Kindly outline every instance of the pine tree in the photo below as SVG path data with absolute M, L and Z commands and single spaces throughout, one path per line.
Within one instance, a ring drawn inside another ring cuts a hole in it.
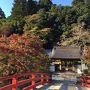
M 28 0 L 27 3 L 27 11 L 28 15 L 32 15 L 32 14 L 36 13 L 38 8 L 37 7 L 37 2 L 32 0 Z
M 27 2 L 26 1 L 28 0 L 14 0 L 14 5 L 12 9 L 12 16 L 11 14 L 12 18 L 13 18 L 17 20 L 19 20 L 23 18 L 23 17 L 27 15 Z
M 52 1 L 50 0 L 39 0 L 40 9 L 45 9 L 46 11 L 50 10 L 50 9 L 52 5 Z
M 0 19 L 5 18 L 5 15 L 1 8 L 0 9 Z
M 73 0 L 72 4 L 75 5 L 79 3 L 80 2 L 85 3 L 85 0 Z

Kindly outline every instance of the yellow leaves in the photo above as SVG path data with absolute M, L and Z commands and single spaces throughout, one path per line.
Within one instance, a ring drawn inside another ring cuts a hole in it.
M 25 17 L 25 21 L 30 22 L 34 22 L 41 17 L 40 16 L 39 14 L 35 14 Z
M 47 34 L 50 32 L 51 28 L 45 28 L 40 31 Z
M 4 59 L 6 56 L 5 55 L 0 53 L 0 60 Z
M 88 30 L 84 29 L 81 25 L 74 24 L 76 25 L 72 25 L 71 33 L 73 34 L 68 38 L 63 36 L 62 37 L 61 41 L 62 39 L 61 44 L 63 46 L 69 46 L 67 45 L 75 46 L 79 46 L 78 40 L 79 41 L 80 40 L 84 41 L 85 40 L 89 40 L 90 38 L 90 32 L 89 34 Z
M 85 46 L 84 49 L 83 53 L 83 57 L 82 57 L 84 61 L 87 65 L 90 65 L 90 44 L 89 46 Z

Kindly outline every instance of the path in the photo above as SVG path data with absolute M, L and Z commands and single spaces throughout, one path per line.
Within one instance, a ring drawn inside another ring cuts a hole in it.
M 52 76 L 53 81 L 49 84 L 47 84 L 43 86 L 37 88 L 36 90 L 86 90 L 90 90 L 90 88 L 88 89 L 89 88 L 86 89 L 86 88 L 76 84 L 77 79 L 76 76 L 78 76 L 74 73 L 73 73 L 67 72 L 69 73 L 54 73 Z
M 90 90 L 90 89 L 86 89 L 86 88 L 75 84 L 75 82 L 67 80 L 63 80 L 65 81 L 52 81 L 52 83 L 45 85 L 40 88 L 35 89 L 37 90 Z

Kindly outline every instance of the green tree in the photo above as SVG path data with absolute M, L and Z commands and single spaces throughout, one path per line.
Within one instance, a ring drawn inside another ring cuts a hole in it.
M 86 4 L 90 6 L 90 0 L 86 0 Z
M 86 22 L 86 20 L 88 16 L 88 14 L 89 12 L 87 7 L 86 4 L 84 4 L 80 2 L 78 3 L 76 3 L 78 4 L 73 7 L 72 8 L 73 11 L 75 12 L 73 16 L 75 16 L 77 18 L 77 22 L 81 23 L 82 22 Z
M 73 0 L 72 4 L 75 5 L 79 3 L 80 2 L 85 3 L 85 0 Z
M 26 25 L 25 23 L 24 30 L 24 31 L 28 31 L 32 33 L 34 32 L 35 34 L 40 36 L 40 38 L 45 40 L 46 41 L 45 48 L 49 47 L 49 48 L 56 44 L 57 43 L 59 39 L 61 34 L 62 34 L 61 25 L 60 26 L 61 20 L 60 18 L 59 20 L 59 16 L 57 12 L 56 14 L 56 9 L 55 12 L 51 10 L 49 11 L 51 12 L 44 12 L 46 11 L 42 9 L 41 8 L 37 14 L 33 14 L 32 16 L 27 16 L 25 19 Z M 59 13 L 59 10 L 58 11 Z
M 43 17 L 44 13 L 43 15 L 38 14 L 34 14 L 31 16 L 27 16 L 25 19 L 25 21 L 24 32 L 28 32 L 27 31 L 32 34 L 37 34 L 35 35 L 41 36 L 39 37 L 43 40 L 45 40 L 47 36 L 51 29 L 52 28 L 46 27 L 45 23 L 46 25 L 47 21 L 48 20 L 44 20 L 46 19 L 44 15 Z M 44 27 L 44 25 L 45 25 L 45 26 Z
M 61 6 L 56 6 L 58 5 L 54 4 L 51 6 L 50 12 L 55 13 L 60 13 L 61 11 Z
M 27 4 L 26 0 L 14 0 L 14 4 L 12 10 L 12 18 L 17 19 L 15 20 L 20 20 L 21 19 L 25 16 L 27 15 Z
M 2 33 L 3 34 L 7 36 L 8 36 L 14 33 L 15 34 L 23 34 L 23 26 L 21 22 L 20 24 L 20 21 L 15 20 L 8 18 L 4 19 L 1 19 L 0 22 L 0 37 Z
M 38 8 L 37 6 L 37 2 L 32 0 L 28 0 L 27 3 L 27 11 L 28 15 L 31 15 L 37 12 Z
M 41 10 L 42 8 L 46 10 L 47 11 L 51 8 L 52 4 L 52 1 L 50 0 L 39 0 L 39 5 Z
M 5 18 L 5 15 L 1 8 L 0 9 L 0 19 Z
M 4 35 L 8 37 L 9 36 L 14 33 L 15 33 L 15 29 L 13 25 L 12 27 L 12 25 L 8 23 L 0 27 L 0 35 Z

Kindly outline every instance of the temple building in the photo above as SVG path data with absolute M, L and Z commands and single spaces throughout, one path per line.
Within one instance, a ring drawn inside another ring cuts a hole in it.
M 51 50 L 47 50 L 48 55 L 50 59 L 50 71 L 53 72 L 65 72 L 66 71 L 77 72 L 77 70 L 78 68 L 81 73 L 85 68 L 86 70 L 86 67 L 84 63 L 83 64 L 81 59 L 82 55 L 82 49 L 79 47 L 62 47 L 56 46 L 58 47 L 55 47 Z

